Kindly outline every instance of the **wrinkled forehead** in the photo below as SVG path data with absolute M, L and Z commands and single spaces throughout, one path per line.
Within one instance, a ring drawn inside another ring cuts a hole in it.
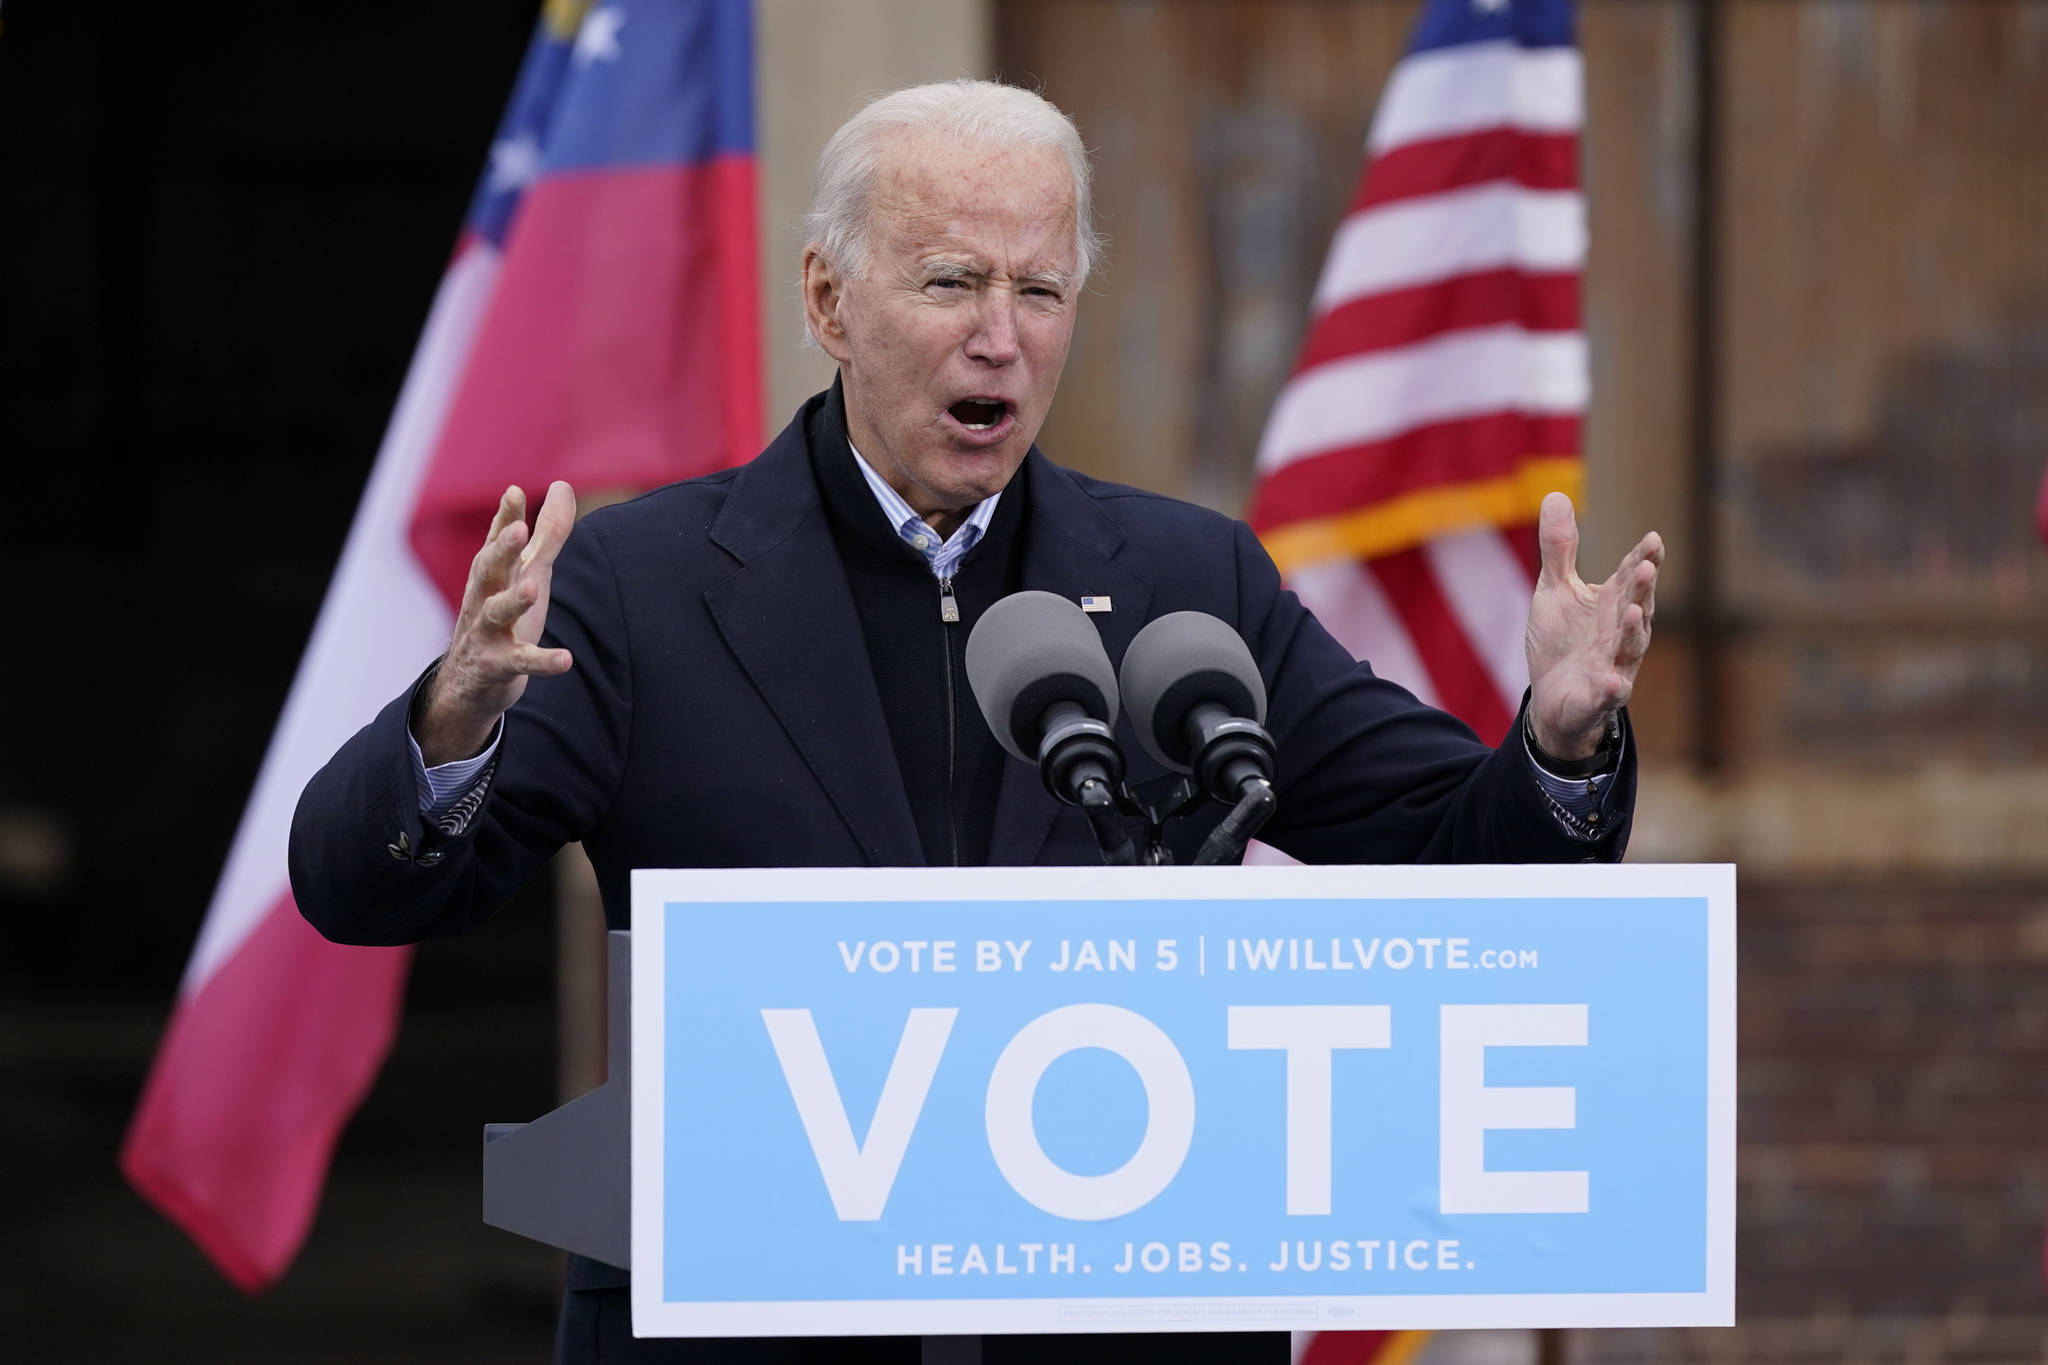
M 893 252 L 912 254 L 994 253 L 993 265 L 1032 271 L 1051 270 L 1071 273 L 1076 266 L 1076 213 L 1071 175 L 1064 158 L 1053 148 L 966 142 L 937 133 L 902 134 L 883 144 L 869 207 L 871 227 L 877 242 Z

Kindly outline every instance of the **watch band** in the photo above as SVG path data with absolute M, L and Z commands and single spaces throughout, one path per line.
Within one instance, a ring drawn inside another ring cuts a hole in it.
M 1526 709 L 1523 714 L 1523 734 L 1533 760 L 1546 771 L 1558 777 L 1574 779 L 1585 779 L 1611 772 L 1618 765 L 1621 729 L 1618 712 L 1607 717 L 1600 743 L 1593 754 L 1581 759 L 1564 759 L 1549 753 L 1537 740 L 1529 713 Z

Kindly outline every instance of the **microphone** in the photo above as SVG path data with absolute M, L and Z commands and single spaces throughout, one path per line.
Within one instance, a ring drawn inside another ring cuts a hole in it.
M 1227 622 L 1202 612 L 1177 612 L 1155 619 L 1140 631 L 1125 654 L 1120 677 L 1122 696 L 1141 744 L 1150 755 L 1170 770 L 1192 774 L 1200 791 L 1234 809 L 1203 846 L 1196 863 L 1234 861 L 1278 804 L 1272 788 L 1276 749 L 1264 726 L 1267 697 L 1262 677 L 1245 642 Z
M 1263 728 L 1267 700 L 1263 680 L 1246 645 L 1233 628 L 1215 616 L 1193 611 L 1168 614 L 1147 624 L 1132 641 L 1121 668 L 1121 693 L 1142 746 L 1161 764 L 1174 771 L 1193 774 L 1203 792 L 1220 801 L 1234 804 L 1248 780 L 1272 781 L 1274 744 Z
M 1008 754 L 1038 767 L 1045 789 L 1059 801 L 1085 809 L 1107 862 L 1136 862 L 1128 834 L 1116 820 L 1116 793 L 1124 774 L 1124 757 L 1112 731 L 1118 715 L 1117 679 L 1095 627 L 1075 602 L 1035 589 L 1003 597 L 985 611 L 968 638 L 964 656 L 969 685 L 991 731 Z

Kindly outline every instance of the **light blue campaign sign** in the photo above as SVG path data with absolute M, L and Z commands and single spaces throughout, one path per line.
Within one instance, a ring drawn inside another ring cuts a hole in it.
M 635 923 L 635 1313 L 641 1333 L 963 1332 L 1281 1327 L 1699 1323 L 1732 1320 L 1732 869 L 1581 868 L 1029 870 L 638 874 Z

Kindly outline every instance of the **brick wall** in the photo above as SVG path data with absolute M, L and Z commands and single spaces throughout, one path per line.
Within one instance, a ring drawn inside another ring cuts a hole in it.
M 2048 879 L 2020 884 L 1952 880 L 1745 884 L 1739 897 L 1738 1327 L 1730 1331 L 1570 1333 L 1564 1355 L 1573 1362 L 1740 1360 L 2040 1361 L 2048 1358 L 2048 1294 L 2042 1282 L 2043 1223 L 2048 1221 Z

